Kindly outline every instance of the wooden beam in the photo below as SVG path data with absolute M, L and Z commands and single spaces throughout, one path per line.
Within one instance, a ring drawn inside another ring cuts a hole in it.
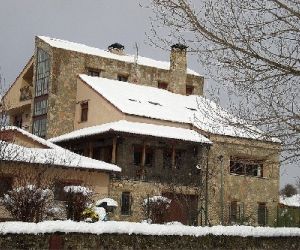
M 146 144 L 147 143 L 143 142 L 142 155 L 141 166 L 144 167 L 145 166 L 146 154 Z
M 93 156 L 93 144 L 94 143 L 90 142 L 88 144 L 88 157 L 92 158 Z
M 175 168 L 175 147 L 176 146 L 172 145 L 172 168 Z
M 112 149 L 112 158 L 111 156 L 112 160 L 111 163 L 116 164 L 116 160 L 117 146 L 117 137 L 113 137 L 112 146 L 113 144 Z

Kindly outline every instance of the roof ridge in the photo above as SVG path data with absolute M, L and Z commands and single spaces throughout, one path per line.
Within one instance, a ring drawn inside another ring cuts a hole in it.
M 106 50 L 91 46 L 80 43 L 70 41 L 56 38 L 52 38 L 47 36 L 36 36 L 40 39 L 47 43 L 51 46 L 53 47 L 60 48 L 68 50 L 80 52 L 81 53 L 90 54 L 103 57 L 121 61 L 125 61 L 129 63 L 135 63 L 135 55 L 125 54 L 127 55 L 120 55 L 114 54 Z M 167 70 L 171 69 L 170 68 L 170 62 L 167 61 L 163 61 L 147 57 L 141 56 L 140 57 L 139 55 L 137 64 L 141 65 L 155 68 L 159 68 Z M 197 72 L 189 68 L 187 68 L 187 73 L 191 75 L 199 76 L 201 75 Z M 85 47 L 86 51 L 81 51 L 84 49 L 78 47 Z M 95 52 L 101 52 L 104 54 L 98 54 Z M 73 45 L 73 48 L 69 46 L 67 45 Z M 94 51 L 88 51 L 89 49 Z M 61 45 L 64 44 L 64 47 Z M 63 44 L 58 44 L 61 43 Z

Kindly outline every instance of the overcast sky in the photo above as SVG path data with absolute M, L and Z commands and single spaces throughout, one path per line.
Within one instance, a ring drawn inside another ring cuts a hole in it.
M 43 35 L 82 43 L 103 49 L 114 42 L 118 42 L 124 45 L 127 53 L 131 54 L 135 53 L 135 43 L 138 44 L 140 55 L 156 59 L 169 61 L 169 52 L 150 46 L 145 33 L 149 33 L 150 29 L 150 23 L 149 18 L 152 12 L 148 9 L 139 7 L 139 2 L 147 3 L 147 0 L 112 0 L 108 1 L 100 0 L 29 0 L 24 1 L 20 0 L 1 0 L 0 11 L 0 72 L 5 79 L 7 84 L 11 84 L 21 71 L 28 59 L 32 56 L 34 48 L 34 37 L 37 35 Z M 300 167 L 296 166 L 282 167 L 281 176 L 281 186 L 288 182 L 295 183 L 295 176 L 300 176 Z M 206 78 L 205 72 L 193 57 L 189 55 L 189 67 L 204 75 Z

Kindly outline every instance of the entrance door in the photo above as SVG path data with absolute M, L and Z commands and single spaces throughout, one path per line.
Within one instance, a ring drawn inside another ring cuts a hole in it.
M 168 198 L 171 199 L 170 208 L 169 206 L 168 212 L 165 217 L 165 221 L 167 222 L 176 221 L 183 223 L 181 224 L 190 225 L 197 225 L 198 223 L 198 196 L 194 195 L 175 194 L 171 193 L 163 193 L 163 196 Z

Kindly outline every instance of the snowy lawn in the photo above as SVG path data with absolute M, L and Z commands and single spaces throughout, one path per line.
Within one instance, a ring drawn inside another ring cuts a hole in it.
M 300 237 L 300 228 L 276 228 L 262 227 L 240 226 L 224 226 L 202 227 L 185 226 L 180 224 L 164 225 L 142 223 L 122 222 L 113 221 L 92 223 L 68 221 L 45 221 L 38 223 L 10 222 L 4 222 L 0 223 L 0 234 L 16 233 L 21 234 L 28 234 L 51 233 L 57 232 L 74 233 L 83 233 L 102 234 L 107 233 L 130 234 L 155 235 L 175 235 L 204 236 L 209 234 L 216 235 L 239 236 L 245 237 L 249 236 L 258 237 L 268 237 L 291 236 L 296 236 Z

